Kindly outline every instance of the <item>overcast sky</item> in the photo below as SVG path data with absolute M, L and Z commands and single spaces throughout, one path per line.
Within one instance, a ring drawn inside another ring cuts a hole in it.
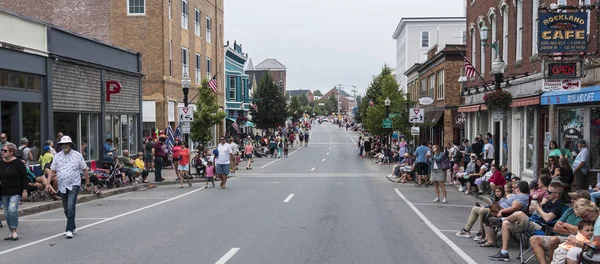
M 362 94 L 370 82 L 373 74 L 378 74 L 385 63 L 395 69 L 395 43 L 392 36 L 401 18 L 405 17 L 464 16 L 463 0 L 278 0 L 225 0 L 225 41 L 229 40 L 232 46 L 234 40 L 243 45 L 243 51 L 249 53 L 255 66 L 267 58 L 275 58 L 287 67 L 287 90 L 305 89 L 327 91 L 337 84 L 342 84 L 349 94 L 353 84 Z

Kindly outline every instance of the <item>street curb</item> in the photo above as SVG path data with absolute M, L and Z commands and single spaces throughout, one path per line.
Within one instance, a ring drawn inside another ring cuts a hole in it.
M 154 188 L 158 186 L 165 185 L 174 185 L 180 183 L 177 181 L 171 181 L 167 182 L 154 183 L 156 182 L 139 184 L 135 186 L 127 186 L 119 188 L 106 190 L 101 193 L 100 195 L 88 194 L 79 195 L 77 199 L 77 203 L 83 203 L 92 201 L 124 193 L 136 191 L 143 191 Z M 19 208 L 18 213 L 19 216 L 25 216 L 60 208 L 62 208 L 62 201 L 58 200 L 59 201 L 54 201 L 40 202 L 40 204 L 25 208 Z M 206 182 L 205 178 L 200 179 L 196 179 L 192 180 L 192 183 L 201 183 Z M 3 212 L 0 212 L 0 221 L 5 221 L 6 219 Z M 29 201 L 23 201 L 23 203 L 29 203 Z M 187 180 L 183 182 L 187 185 Z M 219 181 L 216 178 L 215 181 Z
M 488 196 L 475 194 L 471 196 L 478 200 L 479 200 L 488 204 L 492 204 L 492 201 L 490 197 Z M 395 181 L 391 178 L 389 176 L 385 176 L 389 181 L 395 183 Z M 446 187 L 453 187 L 457 189 L 459 188 L 455 185 L 446 185 Z

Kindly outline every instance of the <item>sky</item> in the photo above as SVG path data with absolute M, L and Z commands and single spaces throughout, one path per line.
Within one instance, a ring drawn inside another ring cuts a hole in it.
M 404 17 L 417 17 L 464 16 L 464 0 L 283 0 L 225 0 L 225 41 L 229 40 L 232 46 L 234 40 L 243 45 L 243 52 L 248 53 L 255 66 L 266 59 L 275 58 L 287 67 L 287 90 L 307 89 L 320 90 L 324 93 L 340 83 L 351 95 L 352 86 L 356 86 L 357 94 L 363 94 L 375 74 L 379 74 L 384 64 L 395 69 L 396 45 L 392 36 L 400 20 Z

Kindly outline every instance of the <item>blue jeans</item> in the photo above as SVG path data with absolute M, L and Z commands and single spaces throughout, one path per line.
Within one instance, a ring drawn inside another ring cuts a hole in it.
M 11 230 L 19 228 L 18 227 L 18 210 L 19 202 L 21 198 L 21 195 L 15 195 L 11 196 L 2 196 L 2 200 L 4 207 L 4 213 L 6 220 L 7 224 Z
M 75 223 L 76 209 L 76 205 L 78 193 L 80 189 L 80 186 L 73 186 L 71 190 L 66 189 L 66 193 L 60 193 L 61 198 L 65 215 L 67 219 L 66 230 L 64 231 L 69 231 L 73 232 L 76 228 Z
M 597 205 L 598 203 L 599 198 L 600 200 L 600 192 L 592 192 L 591 194 L 590 192 L 591 200 L 592 202 Z

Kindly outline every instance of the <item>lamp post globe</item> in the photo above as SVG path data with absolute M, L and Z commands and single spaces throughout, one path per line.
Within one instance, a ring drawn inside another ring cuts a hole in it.
M 391 102 L 392 101 L 388 98 L 390 97 L 387 97 L 384 102 L 385 106 L 390 106 Z
M 480 29 L 480 37 L 482 44 L 487 43 L 488 38 L 489 28 L 487 26 L 483 25 Z
M 188 100 L 187 100 L 189 92 L 191 81 L 187 73 L 185 73 L 183 77 L 181 82 L 182 84 L 182 90 L 184 97 L 184 104 L 186 108 L 188 105 Z

